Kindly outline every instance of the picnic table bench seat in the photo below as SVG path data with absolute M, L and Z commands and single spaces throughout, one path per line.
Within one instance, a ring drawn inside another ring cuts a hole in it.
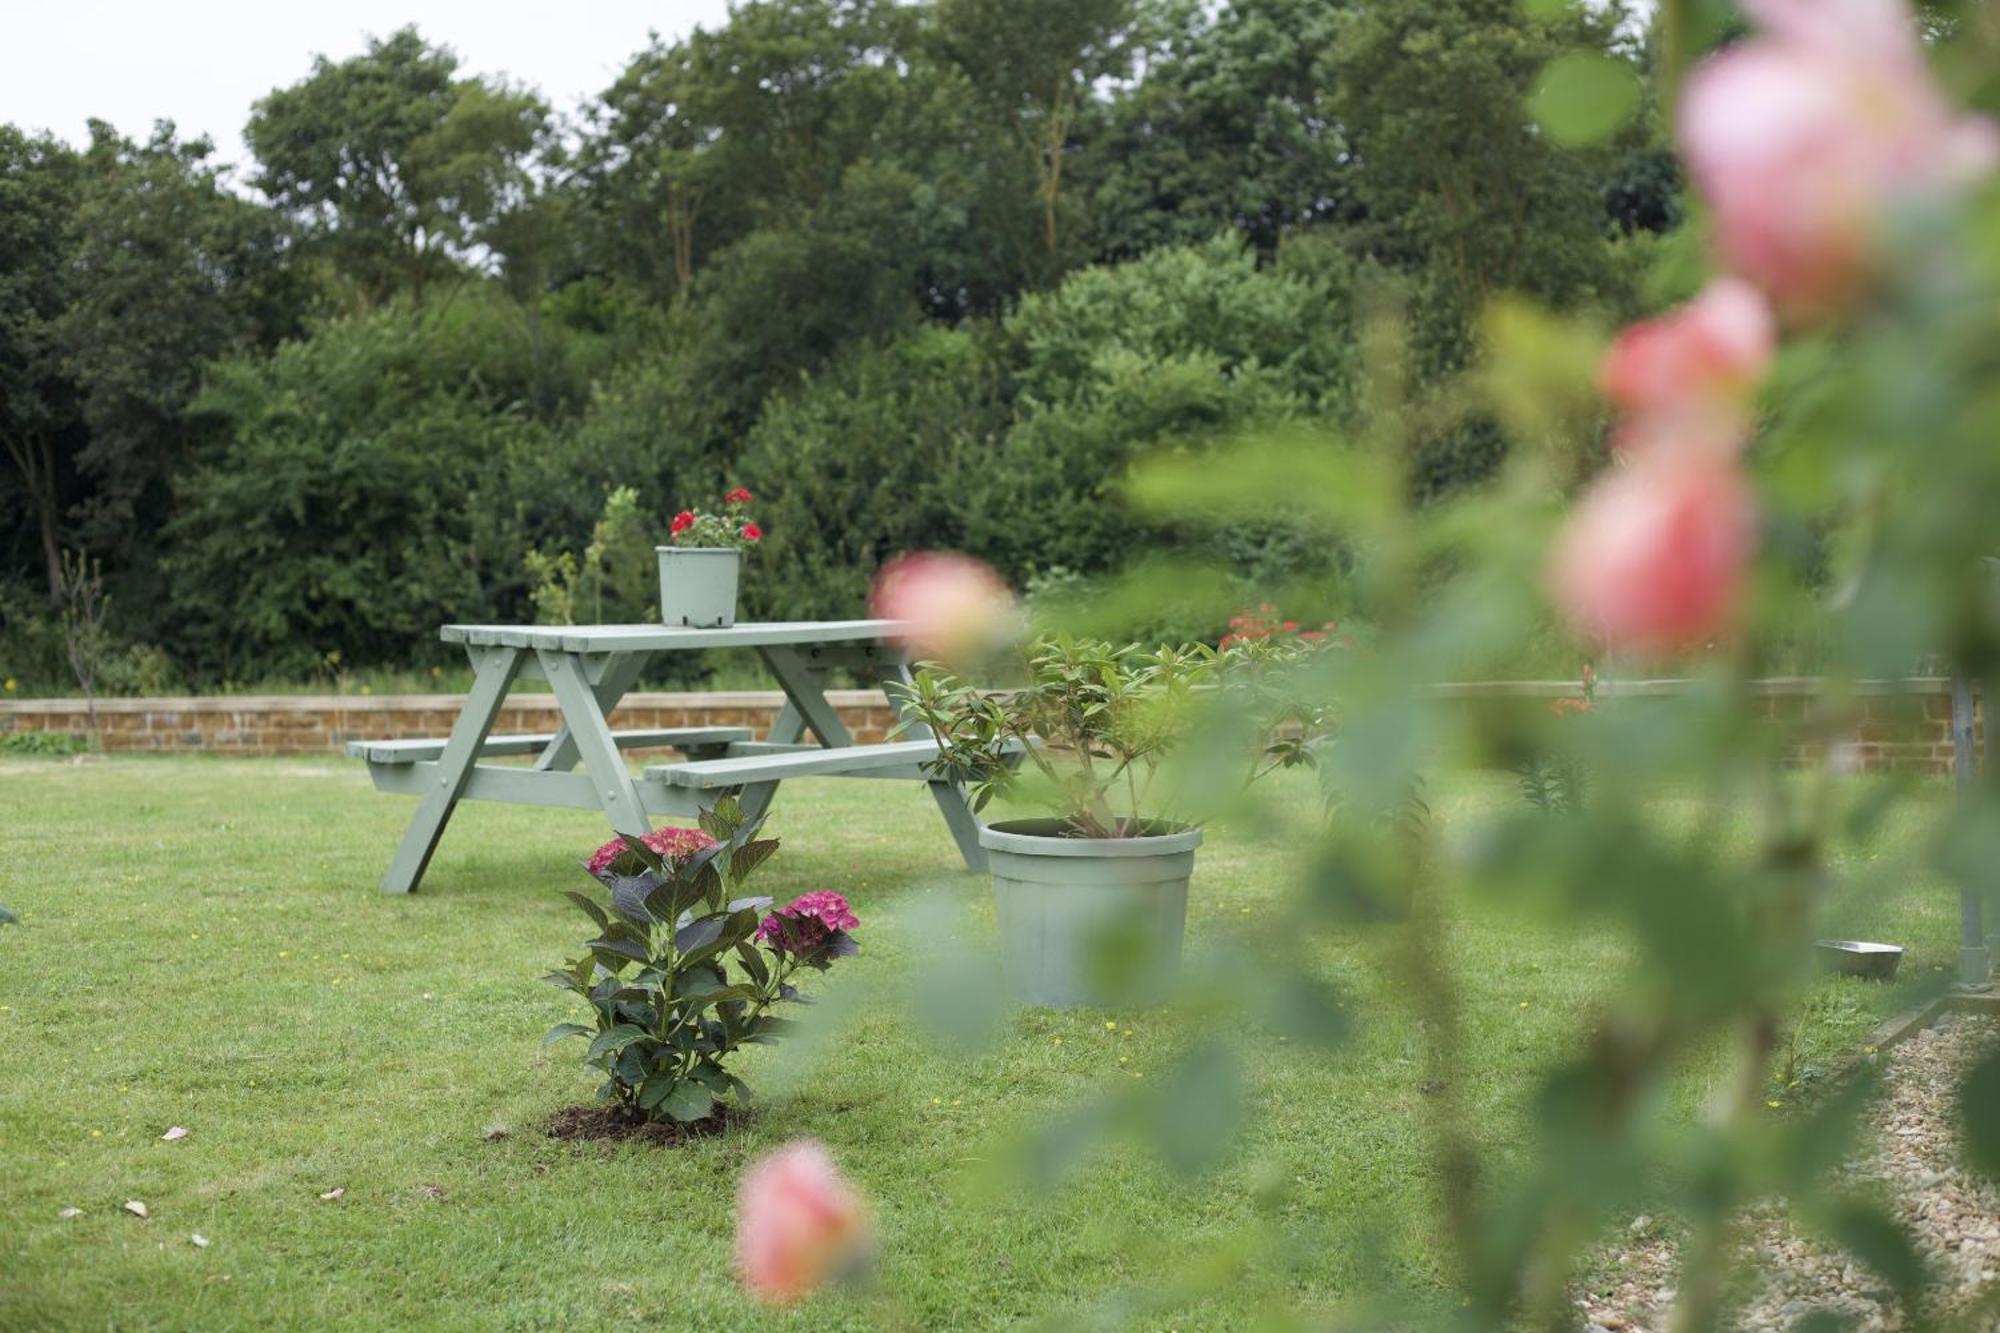
M 750 741 L 754 733 L 750 728 L 713 726 L 658 729 L 613 730 L 610 734 L 619 749 L 671 748 L 688 753 L 719 752 L 732 743 Z M 449 738 L 349 741 L 347 754 L 374 764 L 408 764 L 440 758 Z M 478 751 L 480 758 L 539 754 L 557 739 L 554 733 L 488 736 Z
M 751 743 L 732 744 L 722 757 L 690 759 L 686 762 L 648 766 L 643 778 L 676 787 L 708 791 L 811 776 L 893 777 L 934 779 L 922 767 L 937 759 L 940 748 L 934 739 L 913 740 L 831 748 L 810 745 Z M 1019 741 L 1007 741 L 1001 752 L 1012 755 L 1023 752 Z
M 771 751 L 648 766 L 643 776 L 677 787 L 707 790 L 817 775 L 860 775 L 883 769 L 905 769 L 937 759 L 939 745 L 930 739 L 901 742 L 830 748 L 816 746 L 775 748 Z

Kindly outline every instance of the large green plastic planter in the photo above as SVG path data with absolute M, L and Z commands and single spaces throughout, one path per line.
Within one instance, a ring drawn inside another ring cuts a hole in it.
M 988 851 L 1001 940 L 1002 962 L 1011 993 L 1022 1003 L 1058 1008 L 1139 1006 L 1159 1003 L 1168 997 L 1179 969 L 1189 883 L 1201 830 L 1187 829 L 1134 838 L 1096 839 L 1059 836 L 1060 824 L 1053 820 L 999 821 L 980 830 L 980 845 Z
M 660 578 L 662 621 L 666 625 L 705 628 L 731 627 L 734 623 L 741 553 L 738 549 L 656 546 Z

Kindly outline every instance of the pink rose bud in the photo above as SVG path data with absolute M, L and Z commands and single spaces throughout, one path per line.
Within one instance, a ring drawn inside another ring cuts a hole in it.
M 1673 312 L 1629 326 L 1612 345 L 1600 368 L 1600 384 L 1607 397 L 1621 409 L 1634 413 L 1678 413 L 1693 404 L 1738 404 L 1750 394 L 1768 369 L 1776 348 L 1776 320 L 1758 289 L 1739 279 L 1724 277 L 1713 280 L 1698 297 Z
M 917 657 L 962 663 L 1011 642 L 1021 632 L 1021 609 L 1012 592 L 994 569 L 974 558 L 951 552 L 913 552 L 896 557 L 878 572 L 871 595 L 872 615 L 902 623 L 895 637 Z
M 1693 449 L 1652 453 L 1597 480 L 1569 520 L 1553 552 L 1549 578 L 1555 600 L 1574 629 L 1612 650 L 1659 656 L 1691 646 L 1727 627 L 1736 609 L 1755 540 L 1756 509 L 1750 488 L 1730 462 L 1711 452 Z
M 804 1298 L 823 1283 L 856 1267 L 870 1250 L 870 1230 L 861 1199 L 839 1173 L 823 1146 L 812 1140 L 798 1140 L 765 1155 L 749 1168 L 739 1188 L 736 1254 L 738 1270 L 749 1294 L 767 1305 L 788 1305 Z
M 1840 314 L 1865 289 L 1883 221 L 1901 203 L 1964 188 L 2000 165 L 2000 133 L 1987 118 L 1961 116 L 1946 102 L 1930 77 L 1913 20 L 1901 0 L 1744 0 L 1744 8 L 1760 26 L 1760 36 L 1737 43 L 1697 68 L 1686 82 L 1678 112 L 1677 135 L 1697 189 L 1711 206 L 1717 247 L 1727 268 L 1761 288 L 1790 322 L 1811 323 Z

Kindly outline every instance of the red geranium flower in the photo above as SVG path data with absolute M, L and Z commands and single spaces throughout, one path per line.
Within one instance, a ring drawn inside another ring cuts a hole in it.
M 670 534 L 678 534 L 693 526 L 696 521 L 696 515 L 691 510 L 683 510 L 672 519 L 670 529 Z
M 739 487 L 729 492 L 725 497 L 725 501 L 731 503 L 748 503 L 753 499 L 753 495 L 747 488 Z
M 744 539 L 751 542 L 759 541 L 763 534 L 762 530 L 756 523 L 746 523 L 741 530 L 741 534 Z

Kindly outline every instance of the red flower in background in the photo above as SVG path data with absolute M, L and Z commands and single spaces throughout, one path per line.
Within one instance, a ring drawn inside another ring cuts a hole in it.
M 727 503 L 749 503 L 754 497 L 748 489 L 740 486 L 729 492 L 724 498 Z
M 678 534 L 693 526 L 696 521 L 696 516 L 691 510 L 683 510 L 672 519 L 670 529 L 670 534 Z
M 746 523 L 741 530 L 741 535 L 746 541 L 755 542 L 760 540 L 763 535 L 762 529 L 756 523 Z M 748 493 L 744 492 L 746 499 Z

